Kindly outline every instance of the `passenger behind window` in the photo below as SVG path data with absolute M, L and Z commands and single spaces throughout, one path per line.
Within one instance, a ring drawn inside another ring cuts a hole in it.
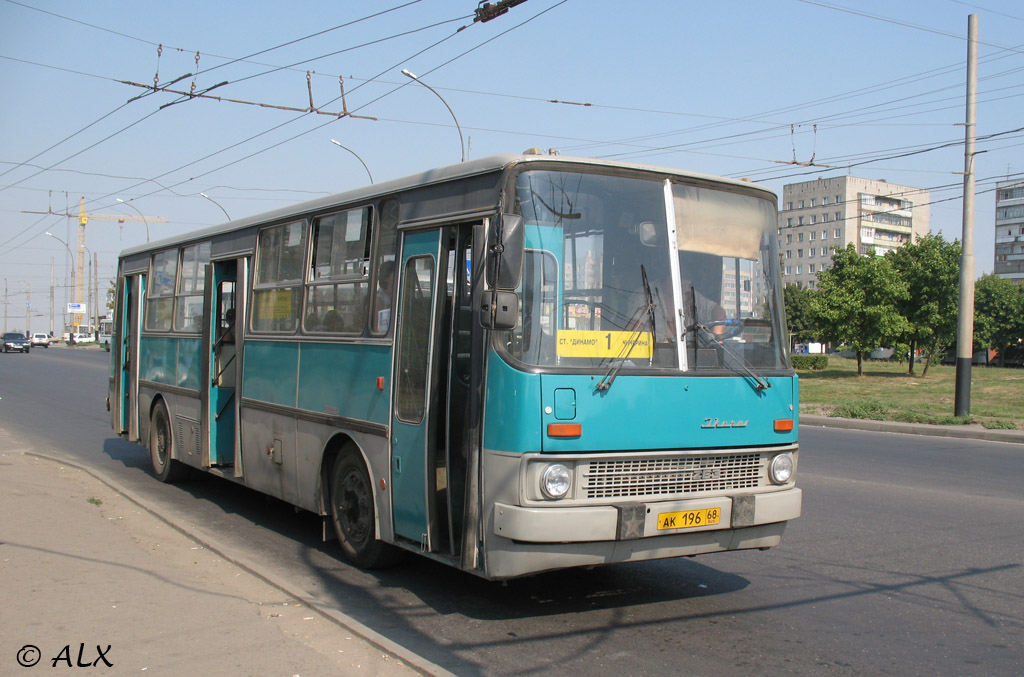
M 324 317 L 324 330 L 328 332 L 333 332 L 338 333 L 343 332 L 345 328 L 345 324 L 341 314 L 334 310 L 329 310 Z

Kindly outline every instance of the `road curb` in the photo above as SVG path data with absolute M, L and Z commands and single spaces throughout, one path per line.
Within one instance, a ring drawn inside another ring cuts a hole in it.
M 998 442 L 1017 444 L 1024 444 L 1024 431 L 987 429 L 979 425 L 935 425 L 864 419 L 853 419 L 807 414 L 801 414 L 799 420 L 802 426 L 825 427 L 876 432 L 896 433 Z
M 455 677 L 455 673 L 449 671 L 395 642 L 351 617 L 322 599 L 318 598 L 303 590 L 301 585 L 280 577 L 273 577 L 259 571 L 254 563 L 238 550 L 219 541 L 214 534 L 174 520 L 155 508 L 131 490 L 95 469 L 58 456 L 31 450 L 16 450 L 12 452 L 35 457 L 74 468 L 89 475 L 175 530 L 227 561 L 305 605 L 326 619 L 343 627 L 377 649 L 402 661 L 410 668 L 432 677 Z

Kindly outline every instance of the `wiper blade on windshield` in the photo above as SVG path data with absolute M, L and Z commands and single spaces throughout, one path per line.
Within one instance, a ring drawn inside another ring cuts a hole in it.
M 696 323 L 687 329 L 692 331 L 708 344 L 721 346 L 734 360 L 733 364 L 726 363 L 751 378 L 756 383 L 755 389 L 759 392 L 772 387 L 770 382 L 758 375 L 746 365 L 745 358 L 728 345 L 725 340 L 721 338 L 703 324 Z M 726 320 L 722 324 L 738 323 L 742 327 L 742 320 Z
M 691 326 L 687 327 L 686 331 L 692 331 L 696 336 L 701 338 L 708 344 L 721 346 L 734 360 L 734 365 L 728 365 L 750 377 L 756 383 L 755 388 L 758 393 L 772 387 L 771 383 L 751 370 L 746 364 L 745 358 L 733 349 L 721 338 L 705 325 L 700 323 L 697 317 L 697 291 L 691 286 L 690 288 L 694 322 Z M 725 326 L 738 325 L 742 331 L 743 324 L 742 320 L 725 319 L 725 320 L 713 322 L 714 326 Z
M 645 310 L 647 315 L 651 330 L 651 350 L 653 351 L 656 337 L 655 320 L 655 307 L 653 297 L 644 266 L 641 264 L 641 278 L 645 298 L 645 302 L 636 308 L 631 315 L 628 327 L 632 326 L 630 339 L 626 341 L 619 353 L 614 359 L 602 379 L 596 384 L 595 389 L 602 392 L 609 390 L 619 371 L 631 354 L 637 342 L 641 327 L 641 320 Z

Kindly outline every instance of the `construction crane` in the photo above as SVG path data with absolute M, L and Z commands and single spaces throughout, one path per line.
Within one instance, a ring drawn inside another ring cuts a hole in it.
M 120 214 L 106 214 L 86 213 L 85 208 L 85 199 L 81 197 L 78 215 L 67 212 L 56 212 L 50 207 L 44 212 L 23 210 L 23 213 L 47 214 L 79 219 L 78 238 L 78 243 L 75 272 L 75 302 L 79 304 L 83 303 L 83 282 L 85 265 L 84 261 L 85 253 L 85 228 L 89 220 L 103 220 L 116 221 L 120 223 L 129 222 L 144 222 L 147 227 L 147 241 L 148 239 L 148 222 L 168 222 L 167 218 L 146 216 L 139 213 L 138 217 Z M 73 325 L 77 327 L 81 324 L 82 314 L 77 312 L 73 317 Z

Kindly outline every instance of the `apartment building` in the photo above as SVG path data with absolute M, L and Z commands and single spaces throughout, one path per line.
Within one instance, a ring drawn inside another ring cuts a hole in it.
M 994 262 L 994 274 L 1009 279 L 1018 284 L 1024 283 L 1024 180 L 998 182 L 996 192 Z
M 847 176 L 840 176 L 784 185 L 779 217 L 779 249 L 784 283 L 795 283 L 808 288 L 817 288 L 817 274 L 831 264 L 832 252 L 853 243 L 861 254 L 866 254 L 872 250 L 880 256 L 929 232 L 929 191 L 876 180 Z

